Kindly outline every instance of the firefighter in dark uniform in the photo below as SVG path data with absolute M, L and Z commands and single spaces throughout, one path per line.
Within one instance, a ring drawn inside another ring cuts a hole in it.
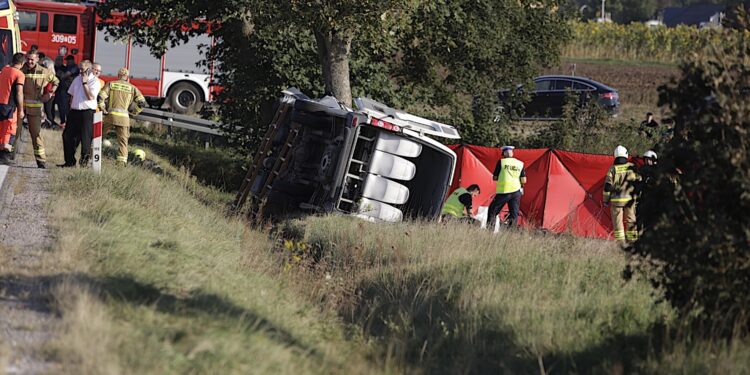
M 652 150 L 648 150 L 643 155 L 644 165 L 639 168 L 638 173 L 640 176 L 640 180 L 637 186 L 637 197 L 636 204 L 639 208 L 644 203 L 644 192 L 652 188 L 655 182 L 655 177 L 658 159 L 657 154 Z M 642 231 L 647 225 L 641 218 L 641 216 L 636 213 L 638 224 L 638 228 Z
M 487 226 L 490 229 L 494 229 L 494 219 L 502 210 L 507 203 L 509 210 L 508 225 L 513 226 L 516 224 L 520 208 L 520 200 L 523 193 L 523 186 L 527 180 L 523 162 L 513 157 L 514 146 L 504 146 L 502 149 L 503 158 L 498 161 L 493 174 L 493 178 L 496 182 L 496 194 L 488 209 Z
M 476 183 L 466 188 L 460 187 L 450 194 L 443 207 L 441 214 L 441 221 L 456 220 L 471 222 L 474 220 L 472 213 L 473 205 L 473 197 L 480 194 L 480 188 Z
M 130 116 L 131 114 L 136 115 L 141 112 L 146 103 L 145 99 L 140 90 L 128 82 L 129 76 L 129 71 L 125 68 L 121 68 L 118 72 L 118 80 L 112 81 L 106 84 L 99 94 L 98 99 L 98 105 L 105 115 L 103 122 L 103 134 L 107 134 L 114 127 L 117 136 L 118 148 L 117 164 L 122 165 L 127 164 L 128 158 L 128 147 Z

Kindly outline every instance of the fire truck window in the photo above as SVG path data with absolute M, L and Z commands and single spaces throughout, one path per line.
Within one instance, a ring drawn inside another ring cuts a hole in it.
M 20 31 L 37 31 L 37 13 L 33 12 L 19 11 L 18 14 L 19 20 L 18 18 L 19 28 Z
M 132 78 L 139 79 L 150 79 L 157 80 L 161 78 L 161 59 L 157 58 L 152 55 L 149 47 L 142 46 L 133 44 L 131 48 L 130 61 L 130 71 Z
M 96 31 L 95 55 L 98 63 L 102 64 L 102 74 L 105 76 L 116 77 L 117 71 L 121 68 L 126 66 L 127 50 L 127 40 L 117 40 L 111 36 L 108 37 L 108 33 L 104 30 Z
M 210 47 L 212 41 L 210 35 L 199 35 L 192 38 L 186 43 L 167 50 L 165 58 L 165 70 L 170 72 L 202 74 L 209 74 L 208 67 L 196 65 L 199 61 L 203 60 L 203 56 L 200 52 L 206 47 Z
M 41 32 L 46 32 L 48 31 L 49 23 L 49 18 L 48 13 L 40 13 L 39 30 Z
M 77 16 L 55 14 L 54 17 L 53 28 L 53 32 L 57 33 L 70 34 L 77 34 L 77 23 L 78 21 Z
M 10 8 L 9 1 L 10 0 L 0 0 L 0 10 L 6 10 Z

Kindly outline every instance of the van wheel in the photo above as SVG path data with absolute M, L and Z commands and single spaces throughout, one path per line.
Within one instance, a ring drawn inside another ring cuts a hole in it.
M 180 82 L 172 87 L 169 92 L 169 104 L 172 111 L 182 114 L 192 114 L 201 110 L 204 104 L 203 96 L 198 87 L 190 83 L 184 82 Z

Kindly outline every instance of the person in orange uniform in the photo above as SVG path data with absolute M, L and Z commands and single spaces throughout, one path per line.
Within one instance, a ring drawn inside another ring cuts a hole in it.
M 16 133 L 17 119 L 23 119 L 25 115 L 23 106 L 24 98 L 23 88 L 25 81 L 25 76 L 21 69 L 24 65 L 26 61 L 25 55 L 21 53 L 17 53 L 13 55 L 10 65 L 4 67 L 0 73 L 0 163 L 8 164 L 12 162 L 11 156 L 12 148 L 10 144 L 10 137 Z
M 145 99 L 140 90 L 128 82 L 129 76 L 129 72 L 125 67 L 118 70 L 118 80 L 107 83 L 99 94 L 98 99 L 99 102 L 98 107 L 105 115 L 103 122 L 104 128 L 102 134 L 106 134 L 114 127 L 118 142 L 118 149 L 117 164 L 126 166 L 128 157 L 128 146 L 131 105 L 136 104 L 132 106 L 134 115 L 140 113 L 146 104 Z
M 44 103 L 52 99 L 59 83 L 59 81 L 54 72 L 38 64 L 39 60 L 38 52 L 32 51 L 26 55 L 26 65 L 22 68 L 26 81 L 24 87 L 24 105 L 33 146 L 37 165 L 40 168 L 46 168 L 46 155 L 41 130 Z M 51 83 L 51 87 L 47 86 Z

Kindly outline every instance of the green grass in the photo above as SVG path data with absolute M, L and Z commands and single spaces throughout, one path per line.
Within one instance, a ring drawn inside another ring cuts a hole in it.
M 56 351 L 67 367 L 66 373 L 137 373 L 141 374 L 188 373 L 296 373 L 359 372 L 360 347 L 345 340 L 334 316 L 292 294 L 289 279 L 279 276 L 274 258 L 267 255 L 273 244 L 264 233 L 248 229 L 243 222 L 224 217 L 220 209 L 196 198 L 186 187 L 192 183 L 191 179 L 155 175 L 142 168 L 132 167 L 117 169 L 107 164 L 101 176 L 87 170 L 57 171 L 51 185 L 55 195 L 51 215 L 60 232 L 60 280 L 64 287 L 58 298 L 67 325 Z M 90 358 L 90 352 L 101 352 L 100 356 Z
M 731 341 L 702 339 L 689 335 L 668 305 L 656 304 L 651 286 L 641 278 L 625 283 L 620 275 L 627 261 L 616 243 L 523 231 L 502 232 L 496 236 L 469 226 L 428 223 L 374 224 L 346 217 L 312 217 L 259 229 L 250 228 L 241 220 L 225 216 L 223 209 L 231 196 L 203 186 L 184 172 L 159 159 L 163 173 L 136 166 L 118 169 L 107 163 L 101 176 L 86 170 L 57 170 L 52 177 L 51 221 L 59 232 L 56 272 L 56 302 L 64 323 L 58 342 L 49 349 L 62 363 L 66 374 L 137 373 L 141 374 L 266 373 L 588 373 L 747 373 L 750 369 L 750 343 L 742 338 Z

